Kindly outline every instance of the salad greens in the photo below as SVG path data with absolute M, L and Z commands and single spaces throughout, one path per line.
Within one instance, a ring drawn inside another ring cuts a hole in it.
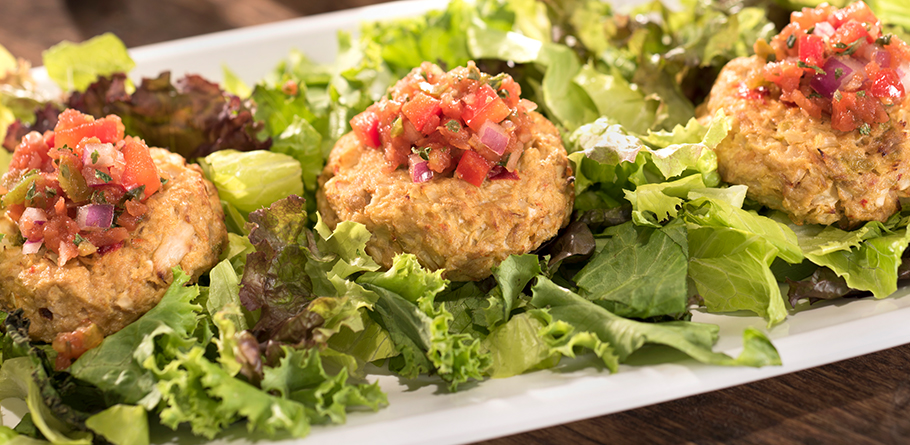
M 237 422 L 271 437 L 304 437 L 315 424 L 343 423 L 349 410 L 378 410 L 389 402 L 379 386 L 366 380 L 372 366 L 383 366 L 405 380 L 432 374 L 447 392 L 481 381 L 556 367 L 562 358 L 591 353 L 610 373 L 647 345 L 667 346 L 705 364 L 758 367 L 781 364 L 776 349 L 761 329 L 747 328 L 738 358 L 713 351 L 719 327 L 690 321 L 694 302 L 713 312 L 747 311 L 761 316 L 769 328 L 784 320 L 801 302 L 861 296 L 887 297 L 908 272 L 901 257 L 910 241 L 909 213 L 852 231 L 790 224 L 785 217 L 747 201 L 745 187 L 721 183 L 712 149 L 730 132 L 732 120 L 720 113 L 705 127 L 694 116 L 719 69 L 730 59 L 751 54 L 752 42 L 775 34 L 769 12 L 780 5 L 685 0 L 674 10 L 654 1 L 627 13 L 600 1 L 452 0 L 445 9 L 413 17 L 363 24 L 359 40 L 340 32 L 337 61 L 321 65 L 294 51 L 263 80 L 248 87 L 226 68 L 223 87 L 194 75 L 172 83 L 168 72 L 133 87 L 125 76 L 132 64 L 116 37 L 105 35 L 84 45 L 62 44 L 46 52 L 45 66 L 70 96 L 62 103 L 39 96 L 21 75 L 22 69 L 5 50 L 0 51 L 0 128 L 10 151 L 25 132 L 52 129 L 59 111 L 70 106 L 96 115 L 119 114 L 130 133 L 170 148 L 199 163 L 219 191 L 231 234 L 220 263 L 194 285 L 180 269 L 160 303 L 130 326 L 110 336 L 63 371 L 54 368 L 54 349 L 27 341 L 28 322 L 19 311 L 6 315 L 1 339 L 0 395 L 26 400 L 30 411 L 15 428 L 0 428 L 0 443 L 149 443 L 148 420 L 211 438 Z M 335 141 L 349 130 L 348 120 L 384 95 L 390 84 L 426 59 L 451 68 L 474 59 L 483 71 L 511 73 L 525 94 L 560 130 L 575 172 L 576 200 L 573 222 L 540 250 L 507 258 L 483 281 L 458 283 L 423 268 L 412 254 L 400 254 L 385 271 L 365 251 L 370 234 L 363 225 L 344 221 L 332 231 L 316 211 L 317 178 Z M 910 14 L 901 1 L 878 0 L 871 5 L 889 13 L 890 26 L 910 26 Z M 786 299 L 780 284 L 789 283 Z

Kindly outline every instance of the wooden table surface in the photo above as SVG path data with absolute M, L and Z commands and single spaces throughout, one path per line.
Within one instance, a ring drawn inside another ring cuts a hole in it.
M 857 358 L 775 378 L 656 405 L 483 442 L 490 445 L 567 443 L 574 444 L 660 443 L 871 444 L 910 444 L 910 348 L 909 344 Z M 373 0 L 0 0 L 0 43 L 14 54 L 40 66 L 41 51 L 62 40 L 81 41 L 103 32 L 113 31 L 130 47 L 375 3 Z

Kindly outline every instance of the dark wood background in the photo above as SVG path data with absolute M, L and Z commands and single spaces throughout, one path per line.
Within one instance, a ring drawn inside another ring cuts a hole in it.
M 489 445 L 666 443 L 809 444 L 910 444 L 910 344 L 896 348 L 776 378 L 652 406 L 482 442 Z M 81 41 L 104 32 L 113 31 L 130 47 L 212 32 L 377 3 L 372 0 L 0 0 L 0 43 L 14 54 L 40 65 L 41 51 L 62 40 Z

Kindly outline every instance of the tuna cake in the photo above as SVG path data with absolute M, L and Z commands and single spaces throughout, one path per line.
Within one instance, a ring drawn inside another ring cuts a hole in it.
M 569 222 L 574 198 L 574 186 L 571 168 L 556 127 L 534 110 L 537 105 L 519 97 L 521 87 L 508 75 L 491 76 L 480 72 L 472 62 L 447 72 L 429 62 L 421 65 L 392 87 L 388 96 L 351 120 L 353 131 L 338 140 L 319 179 L 318 208 L 326 223 L 333 227 L 342 220 L 362 223 L 373 234 L 366 251 L 380 264 L 389 268 L 396 253 L 412 253 L 425 268 L 443 271 L 443 276 L 454 281 L 480 280 L 492 274 L 492 268 L 510 255 L 533 251 Z
M 859 2 L 842 9 L 825 5 L 792 13 L 790 23 L 769 43 L 761 40 L 755 44 L 756 56 L 732 60 L 722 70 L 705 104 L 703 120 L 709 120 L 720 108 L 733 119 L 732 129 L 725 140 L 716 147 L 720 174 L 725 182 L 748 185 L 748 196 L 766 206 L 785 211 L 796 224 L 837 224 L 847 229 L 868 221 L 884 221 L 900 209 L 899 198 L 910 195 L 910 131 L 906 91 L 910 86 L 910 47 L 895 36 L 882 33 L 881 24 L 864 3 Z
M 159 302 L 172 280 L 171 267 L 179 266 L 195 279 L 215 265 L 227 236 L 221 208 L 214 186 L 205 179 L 198 165 L 190 165 L 179 155 L 157 148 L 147 148 L 142 140 L 123 135 L 123 125 L 115 115 L 96 120 L 69 109 L 62 114 L 54 132 L 27 134 L 15 151 L 9 172 L 3 177 L 3 214 L 0 220 L 3 247 L 0 251 L 0 307 L 8 312 L 21 307 L 30 322 L 30 337 L 48 342 L 69 341 L 73 335 L 99 340 L 131 323 Z

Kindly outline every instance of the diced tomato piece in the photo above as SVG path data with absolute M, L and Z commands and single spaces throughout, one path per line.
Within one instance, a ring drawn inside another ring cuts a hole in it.
M 815 26 L 818 22 L 827 21 L 830 15 L 837 10 L 837 7 L 832 5 L 823 4 L 815 8 L 804 7 L 801 11 L 795 11 L 791 13 L 791 22 L 798 23 L 801 29 L 807 30 Z
M 838 28 L 847 22 L 852 20 L 860 24 L 864 23 L 871 26 L 876 25 L 880 22 L 870 8 L 862 0 L 849 5 L 842 9 L 834 11 L 829 18 L 829 22 L 836 28 Z
M 871 77 L 873 84 L 868 91 L 875 97 L 880 98 L 899 99 L 903 97 L 905 92 L 899 76 L 894 69 L 881 69 Z
M 504 95 L 503 99 L 509 108 L 514 108 L 517 106 L 520 99 L 521 89 L 519 85 L 511 76 L 508 76 L 503 79 L 499 88 L 500 91 L 504 92 Z
M 143 199 L 147 198 L 161 187 L 159 172 L 150 155 L 148 148 L 142 140 L 137 138 L 127 137 L 124 145 L 121 151 L 124 155 L 125 167 L 121 178 L 122 184 L 127 190 L 132 190 L 141 186 L 145 186 Z
M 55 365 L 56 370 L 61 371 L 69 367 L 71 363 L 87 351 L 101 344 L 104 338 L 102 331 L 93 323 L 89 322 L 87 326 L 78 327 L 74 332 L 58 333 L 52 343 L 52 347 L 57 353 Z
M 494 165 L 476 152 L 470 150 L 464 152 L 456 168 L 456 175 L 471 184 L 480 187 Z
M 797 64 L 790 61 L 781 61 L 767 64 L 763 69 L 763 73 L 765 80 L 775 83 L 780 86 L 783 91 L 788 92 L 798 89 L 801 77 L 804 71 Z
M 816 67 L 822 67 L 824 63 L 825 42 L 823 38 L 819 36 L 809 34 L 805 34 L 799 37 L 799 47 L 798 49 L 799 59 L 808 65 Z M 810 68 L 813 72 L 814 75 L 814 70 Z
M 350 124 L 355 134 L 362 144 L 372 148 L 378 148 L 381 143 L 379 131 L 379 118 L 374 106 L 371 106 L 351 119 Z
M 125 128 L 119 116 L 111 115 L 96 120 L 91 115 L 85 115 L 73 109 L 67 109 L 61 114 L 55 129 L 54 148 L 61 148 L 66 146 L 72 149 L 77 156 L 81 156 L 81 143 L 83 139 L 95 137 L 103 143 L 115 143 L 124 138 Z
M 795 103 L 813 118 L 820 119 L 822 116 L 822 108 L 810 100 L 799 90 L 795 90 L 791 93 L 790 97 L 794 103 Z
M 495 123 L 499 123 L 511 114 L 511 110 L 492 88 L 487 84 L 480 86 L 473 96 L 470 95 L 465 97 L 465 109 L 462 115 L 466 124 L 474 131 L 479 131 L 484 122 L 491 121 Z
M 864 25 L 854 20 L 845 23 L 836 30 L 835 34 L 832 38 L 832 48 L 835 53 L 843 53 L 849 50 L 857 40 L 865 38 L 870 43 L 875 40 L 870 38 L 869 33 Z
M 38 132 L 30 132 L 24 136 L 13 154 L 12 158 L 9 165 L 9 169 L 14 169 L 24 171 L 35 169 L 46 171 L 53 168 L 48 155 L 48 148 L 43 137 Z
M 442 113 L 441 106 L 441 101 L 419 91 L 411 100 L 402 105 L 401 111 L 414 126 L 420 131 L 425 134 L 429 134 L 434 131 L 439 122 L 439 117 Z M 427 125 L 434 121 L 436 125 Z

